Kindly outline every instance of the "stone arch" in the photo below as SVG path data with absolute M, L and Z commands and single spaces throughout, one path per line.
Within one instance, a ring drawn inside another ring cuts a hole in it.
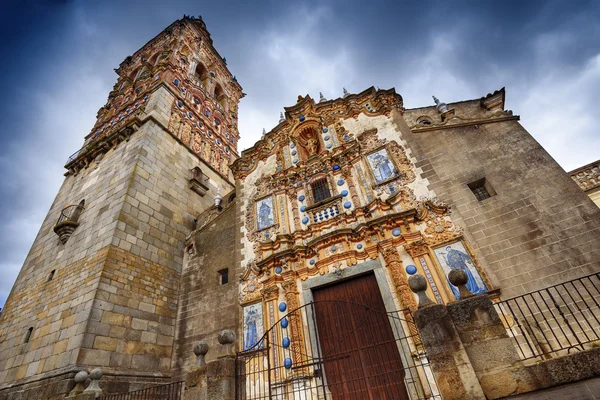
M 209 74 L 208 70 L 204 64 L 200 61 L 198 61 L 194 72 L 194 76 L 200 81 L 205 88 L 208 87 L 208 83 L 210 75 Z
M 226 95 L 224 90 L 221 85 L 222 84 L 217 83 L 215 87 L 214 94 L 214 96 L 218 103 L 224 108 L 225 108 L 226 104 Z

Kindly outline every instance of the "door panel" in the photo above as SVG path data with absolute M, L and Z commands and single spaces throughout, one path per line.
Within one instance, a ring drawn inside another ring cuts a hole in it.
M 319 342 L 321 348 L 327 384 L 334 400 L 350 399 L 357 400 L 404 400 L 408 398 L 404 383 L 404 371 L 396 343 L 375 276 L 370 274 L 313 290 L 313 294 Z

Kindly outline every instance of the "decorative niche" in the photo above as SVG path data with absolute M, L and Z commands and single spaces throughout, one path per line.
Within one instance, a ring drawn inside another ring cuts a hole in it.
M 194 167 L 190 172 L 191 177 L 189 181 L 190 189 L 201 196 L 204 196 L 209 189 L 208 184 L 208 176 L 205 175 L 199 167 Z
M 301 160 L 306 160 L 313 156 L 317 155 L 323 151 L 323 147 L 320 140 L 319 129 L 319 124 L 315 121 L 308 121 L 299 127 L 294 133 L 295 141 L 297 142 Z

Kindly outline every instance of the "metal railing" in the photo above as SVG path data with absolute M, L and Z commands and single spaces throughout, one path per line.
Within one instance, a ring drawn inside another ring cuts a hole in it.
M 72 205 L 68 206 L 62 210 L 56 225 L 58 225 L 66 221 L 77 222 L 84 208 L 84 205 L 80 203 L 79 205 Z
M 167 384 L 130 392 L 118 394 L 101 396 L 99 400 L 183 400 L 184 381 L 180 381 Z
M 365 305 L 342 300 L 329 300 L 312 302 L 291 311 L 279 320 L 259 339 L 247 333 L 243 351 L 236 356 L 236 400 L 294 399 L 323 400 L 354 399 L 358 398 L 387 399 L 440 400 L 441 396 L 425 353 L 420 345 L 421 341 L 414 323 L 406 318 L 405 311 L 386 312 Z
M 572 352 L 600 346 L 600 273 L 596 273 L 496 303 L 496 309 L 500 317 L 515 345 L 521 358 L 525 360 L 537 358 L 544 359 L 566 355 Z

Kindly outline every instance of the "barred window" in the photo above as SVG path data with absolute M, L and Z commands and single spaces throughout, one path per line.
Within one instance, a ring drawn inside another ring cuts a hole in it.
M 327 178 L 321 178 L 312 183 L 311 185 L 314 201 L 316 203 L 331 197 L 331 196 L 327 181 Z
M 474 182 L 469 183 L 468 186 L 477 199 L 478 201 L 482 201 L 495 195 L 496 193 L 491 186 L 486 180 L 486 178 L 482 178 Z

